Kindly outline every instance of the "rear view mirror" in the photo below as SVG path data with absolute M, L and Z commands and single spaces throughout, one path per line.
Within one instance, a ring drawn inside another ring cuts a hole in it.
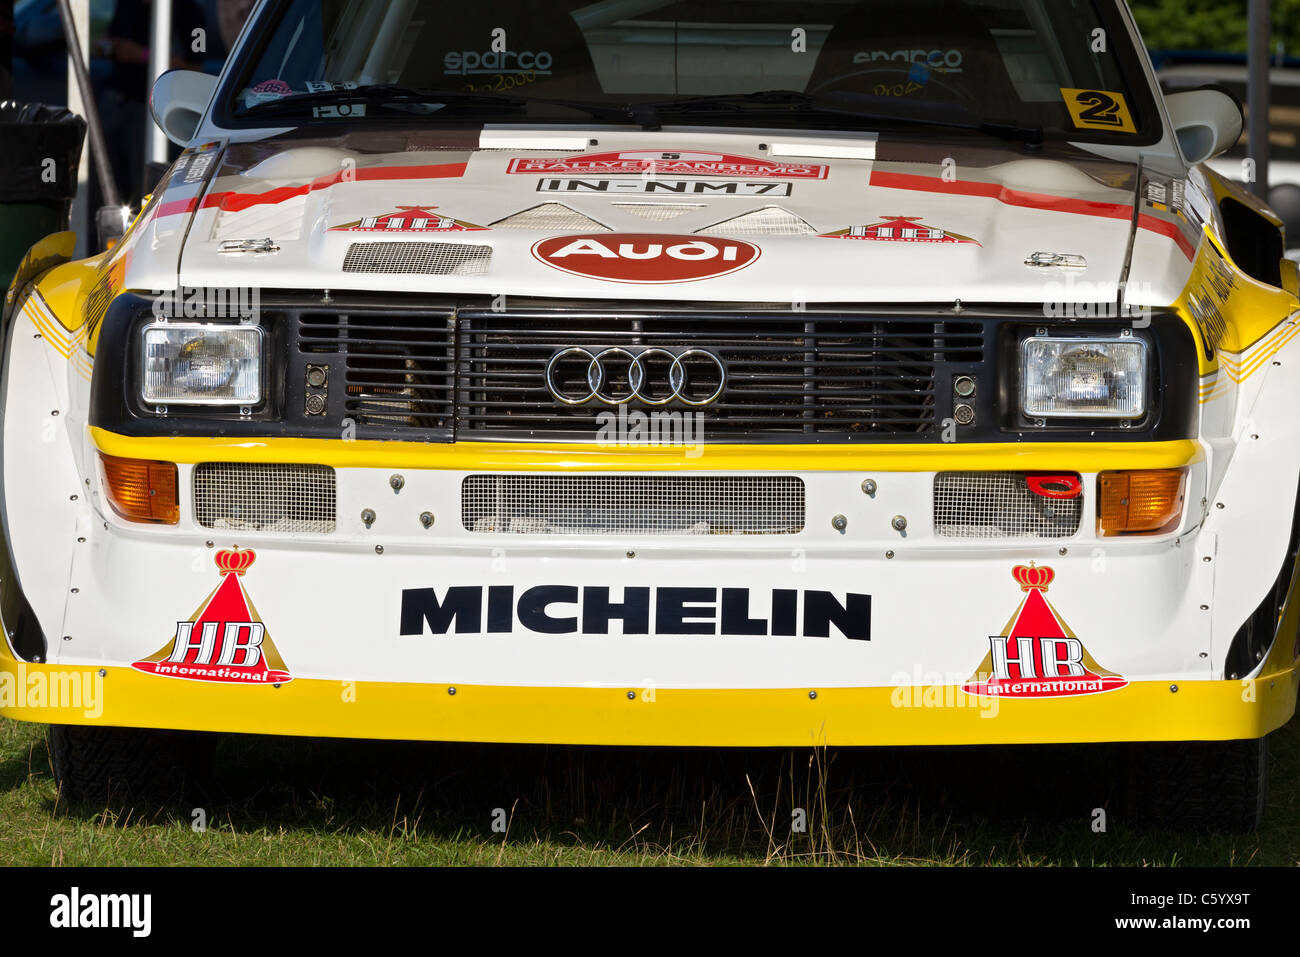
M 154 84 L 150 96 L 150 109 L 154 121 L 172 143 L 185 147 L 193 139 L 203 115 L 216 90 L 218 78 L 212 75 L 184 70 L 172 70 L 161 75 Z
M 1219 155 L 1237 142 L 1243 130 L 1242 108 L 1232 96 L 1218 89 L 1197 89 L 1167 95 L 1165 99 L 1171 121 L 1181 149 L 1188 162 L 1192 164 L 1200 163 Z

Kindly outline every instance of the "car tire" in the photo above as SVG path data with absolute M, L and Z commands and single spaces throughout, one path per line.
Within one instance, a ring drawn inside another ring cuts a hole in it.
M 1204 742 L 1162 742 L 1131 745 L 1129 754 L 1127 816 L 1131 823 L 1150 827 L 1244 833 L 1256 830 L 1262 820 L 1267 794 L 1268 749 L 1266 736 L 1256 739 Z
M 216 737 L 213 733 L 97 726 L 51 725 L 48 731 L 48 746 L 52 771 L 62 805 L 124 806 L 138 802 L 163 803 L 191 795 L 210 783 Z

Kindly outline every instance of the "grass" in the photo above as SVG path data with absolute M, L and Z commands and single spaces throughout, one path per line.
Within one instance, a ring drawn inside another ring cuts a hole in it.
M 1106 746 L 836 750 L 635 749 L 458 745 L 228 736 L 217 753 L 218 786 L 213 793 L 182 805 L 104 811 L 58 807 L 41 727 L 2 720 L 0 732 L 0 864 L 57 865 L 750 865 L 755 864 L 998 865 L 1295 865 L 1300 857 L 1300 724 L 1294 722 L 1272 736 L 1270 807 L 1258 835 L 1217 836 L 1131 830 L 1110 819 L 1104 834 L 1093 831 L 1094 808 L 1114 807 L 1122 749 Z M 207 826 L 201 833 L 192 828 L 194 807 L 203 807 Z M 798 808 L 803 811 L 804 830 L 792 830 Z

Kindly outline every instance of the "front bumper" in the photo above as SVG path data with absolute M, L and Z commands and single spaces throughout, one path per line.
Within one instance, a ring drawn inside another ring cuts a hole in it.
M 861 493 L 862 469 L 800 472 L 809 488 L 808 528 L 791 536 L 568 537 L 470 533 L 456 522 L 455 493 L 463 472 L 411 463 L 400 496 L 387 484 L 394 466 L 339 468 L 339 531 L 328 538 L 218 532 L 198 527 L 185 507 L 180 528 L 148 528 L 120 523 L 95 502 L 79 522 L 64 601 L 44 629 L 51 638 L 47 663 L 20 662 L 6 648 L 0 655 L 0 714 L 24 720 L 321 736 L 509 742 L 666 745 L 882 745 L 1250 738 L 1261 736 L 1289 720 L 1296 698 L 1295 648 L 1283 640 L 1247 681 L 1218 680 L 1240 616 L 1219 612 L 1220 535 L 1200 509 L 1191 508 L 1180 531 L 1146 540 L 1097 540 L 1087 525 L 1065 543 L 944 542 L 915 517 L 904 539 L 889 527 L 890 514 L 926 515 L 934 473 L 894 471 L 871 499 Z M 1022 567 L 1053 570 L 1045 595 L 1066 639 L 1076 639 L 1089 672 L 1111 676 L 1108 684 L 1034 698 L 971 692 L 998 636 L 1006 637 L 1028 590 L 1018 576 Z M 231 667 L 189 670 L 166 661 L 182 625 L 195 637 L 217 586 L 234 576 L 279 668 L 259 682 L 230 680 Z M 593 588 L 614 603 L 643 588 L 656 615 L 665 589 L 698 589 L 673 628 L 626 629 L 607 613 L 595 629 L 585 619 Z M 870 596 L 869 638 L 841 617 L 824 628 L 806 612 L 813 592 L 849 607 L 851 595 Z M 427 615 L 429 594 L 446 607 L 452 587 L 477 590 L 466 617 Z M 1183 448 L 1149 465 L 1190 465 L 1189 503 L 1200 499 L 1204 463 Z M 778 592 L 797 592 L 794 631 L 776 627 Z M 538 587 L 555 589 L 540 616 L 519 611 L 523 596 Z M 743 593 L 740 627 L 725 626 L 727 597 Z M 413 517 L 428 506 L 441 516 L 434 529 L 421 529 Z M 283 456 L 285 450 L 244 448 L 230 457 Z M 1280 634 L 1296 633 L 1296 610 L 1289 605 Z M 366 529 L 357 515 L 372 504 L 381 517 Z M 424 612 L 407 610 L 407 594 L 425 595 Z M 828 519 L 838 511 L 849 521 L 843 534 Z M 220 558 L 252 550 L 256 560 Z
M 998 700 L 996 710 L 950 685 L 926 688 L 726 689 L 569 688 L 360 681 L 351 685 L 332 680 L 298 678 L 278 688 L 234 686 L 165 680 L 126 668 L 67 667 L 19 662 L 0 647 L 0 689 L 10 688 L 0 714 L 16 720 L 268 734 L 448 741 L 668 746 L 936 745 L 1241 739 L 1259 737 L 1283 725 L 1293 714 L 1298 674 L 1293 666 L 1267 671 L 1254 680 L 1180 682 L 1137 682 L 1107 694 L 1051 700 Z M 14 705 L 13 689 L 51 688 L 76 680 L 84 697 L 73 706 Z

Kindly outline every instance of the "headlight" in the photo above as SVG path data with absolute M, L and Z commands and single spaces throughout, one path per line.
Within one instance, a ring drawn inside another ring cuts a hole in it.
M 143 360 L 142 399 L 153 405 L 176 404 L 250 406 L 258 404 L 262 397 L 261 377 L 262 331 L 260 327 L 248 325 L 189 324 L 168 322 L 149 325 L 142 330 Z
M 1112 339 L 1030 337 L 1021 343 L 1021 409 L 1029 418 L 1098 418 L 1139 419 L 1146 413 L 1147 376 L 1147 342 L 1131 337 Z

